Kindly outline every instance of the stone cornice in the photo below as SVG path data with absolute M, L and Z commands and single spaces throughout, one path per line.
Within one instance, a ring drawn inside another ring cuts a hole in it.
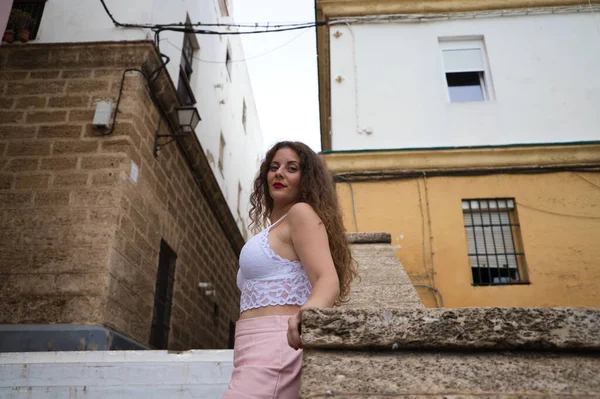
M 431 13 L 447 13 L 509 9 L 544 7 L 553 7 L 579 5 L 590 4 L 584 0 L 419 0 L 415 1 L 405 0 L 316 0 L 316 6 L 326 19 L 332 18 L 369 15 Z M 592 0 L 592 3 L 600 3 L 600 0 Z
M 303 348 L 358 350 L 409 350 L 413 349 L 446 350 L 511 350 L 520 349 L 535 350 L 600 352 L 600 310 L 593 308 L 472 308 L 450 309 L 407 309 L 403 308 L 373 309 L 356 308 L 352 309 L 309 309 L 303 313 Z
M 338 174 L 364 172 L 414 172 L 494 169 L 498 170 L 520 168 L 600 166 L 600 143 L 589 144 L 541 145 L 529 146 L 483 147 L 435 149 L 365 151 L 329 152 L 321 154 L 329 169 L 334 175 Z

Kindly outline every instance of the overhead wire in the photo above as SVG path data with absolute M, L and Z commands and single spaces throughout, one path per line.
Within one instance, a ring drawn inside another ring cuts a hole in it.
M 327 25 L 327 22 L 314 22 L 298 23 L 278 24 L 264 23 L 242 24 L 206 23 L 196 22 L 198 23 L 187 23 L 180 22 L 164 24 L 132 23 L 122 23 L 117 20 L 108 8 L 104 0 L 100 0 L 105 11 L 115 26 L 126 28 L 134 28 L 151 29 L 156 32 L 166 31 L 201 34 L 212 35 L 238 35 L 251 34 L 270 33 L 313 28 L 319 26 Z M 199 29 L 193 27 L 213 27 L 236 28 L 255 29 L 247 31 L 215 30 Z
M 267 55 L 286 46 L 300 37 L 305 34 L 309 30 L 304 30 L 299 34 L 295 36 L 291 39 L 283 43 L 282 44 L 267 51 L 253 56 L 235 60 L 231 60 L 228 62 L 244 62 L 256 59 Z M 218 61 L 206 60 L 193 55 L 192 54 L 192 58 L 204 63 L 209 63 L 222 64 L 226 61 Z M 166 41 L 169 45 L 178 50 L 182 52 L 182 49 L 176 45 L 171 42 L 168 38 L 164 38 L 160 41 Z

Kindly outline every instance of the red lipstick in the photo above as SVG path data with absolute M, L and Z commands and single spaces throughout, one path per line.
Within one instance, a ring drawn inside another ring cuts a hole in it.
M 285 187 L 286 186 L 281 183 L 277 182 L 276 182 L 272 184 L 275 189 L 280 189 Z

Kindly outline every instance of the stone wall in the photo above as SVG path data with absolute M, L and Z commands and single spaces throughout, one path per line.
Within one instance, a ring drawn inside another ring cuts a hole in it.
M 347 233 L 354 259 L 358 262 L 359 279 L 352 283 L 351 295 L 348 302 L 343 304 L 343 308 L 375 308 L 392 306 L 396 307 L 419 308 L 424 307 L 406 272 L 396 256 L 391 244 L 391 237 L 389 233 Z
M 239 299 L 235 287 L 238 254 L 243 241 L 195 136 L 164 147 L 157 159 L 152 155 L 154 136 L 161 118 L 161 134 L 168 134 L 174 107 L 178 105 L 176 91 L 165 72 L 153 85 L 154 97 L 141 73 L 133 71 L 126 74 L 115 128 L 111 135 L 102 136 L 92 123 L 96 103 L 104 99 L 116 103 L 124 70 L 129 67 L 148 71 L 161 64 L 152 42 L 60 44 L 1 47 L 0 55 L 0 324 L 46 324 L 55 323 L 103 325 L 143 345 L 148 345 L 152 316 L 160 243 L 163 238 L 177 255 L 169 349 L 227 348 L 231 321 L 237 320 Z M 211 300 L 198 286 L 198 282 L 212 282 L 217 291 L 217 300 Z M 140 169 L 137 182 L 131 178 L 132 163 Z M 158 103 L 167 111 L 159 112 Z
M 341 308 L 308 310 L 304 312 L 302 328 L 303 356 L 301 398 L 525 398 L 548 397 L 575 398 L 600 396 L 600 310 L 588 308 L 491 308 L 425 309 L 399 261 L 395 257 L 388 233 L 354 233 L 349 235 L 354 256 L 358 262 L 361 281 L 354 284 L 350 301 Z
M 579 398 L 600 396 L 600 313 L 597 309 L 577 308 L 548 309 L 536 308 L 484 308 L 431 310 L 417 309 L 386 308 L 380 309 L 310 310 L 303 314 L 303 341 L 302 398 L 370 398 L 381 397 L 404 398 L 529 398 L 539 397 Z

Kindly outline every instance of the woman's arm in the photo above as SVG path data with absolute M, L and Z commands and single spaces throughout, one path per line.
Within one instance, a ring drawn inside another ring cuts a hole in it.
M 324 308 L 333 306 L 339 295 L 339 281 L 330 251 L 326 230 L 321 220 L 312 207 L 305 203 L 298 203 L 291 208 L 287 216 L 290 229 L 290 234 L 293 246 L 306 272 L 312 288 L 310 297 L 297 314 L 290 318 L 288 333 L 288 344 L 295 349 L 301 348 L 301 341 L 299 327 L 303 310 L 310 308 Z

